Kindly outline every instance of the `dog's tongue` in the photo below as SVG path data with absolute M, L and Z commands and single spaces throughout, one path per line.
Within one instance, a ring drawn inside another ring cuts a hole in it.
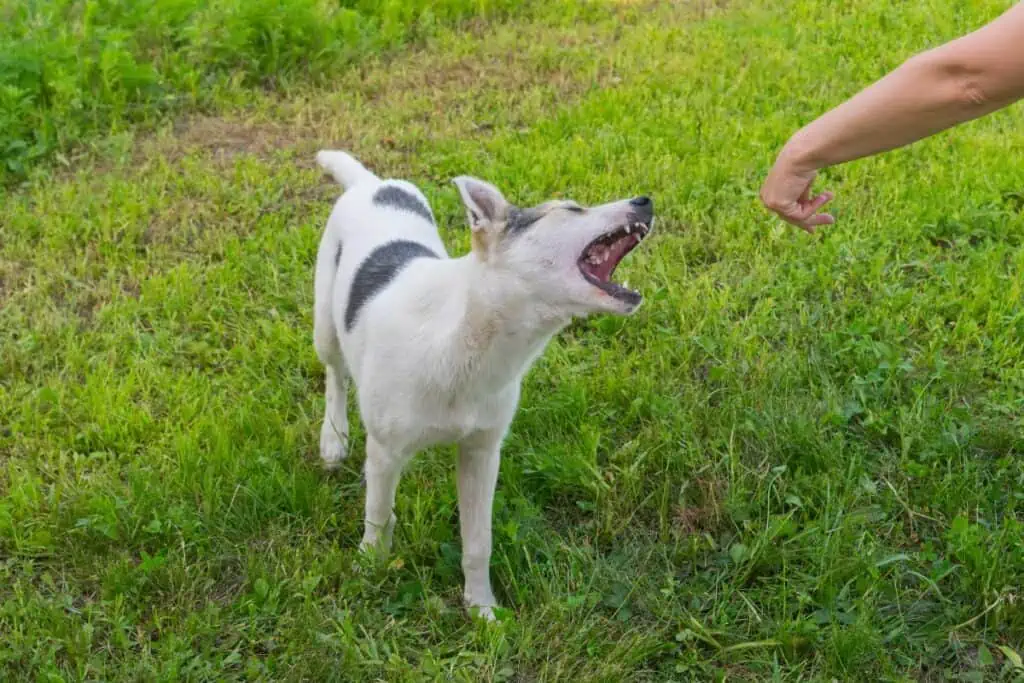
M 636 235 L 625 235 L 610 244 L 596 244 L 588 249 L 584 266 L 589 274 L 596 279 L 607 282 L 618 264 L 626 253 L 640 241 Z

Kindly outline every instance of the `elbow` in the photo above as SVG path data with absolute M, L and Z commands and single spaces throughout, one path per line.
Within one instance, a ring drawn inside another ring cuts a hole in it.
M 970 79 L 961 84 L 960 91 L 960 99 L 966 107 L 982 110 L 987 110 L 991 105 L 991 99 L 976 80 Z
M 970 74 L 958 74 L 951 76 L 952 81 L 950 87 L 954 101 L 964 109 L 981 112 L 986 111 L 992 107 L 992 98 L 986 88 L 982 85 L 983 80 L 976 75 Z
M 950 105 L 971 112 L 982 112 L 992 108 L 994 99 L 989 82 L 991 78 L 984 66 L 976 64 L 948 49 L 939 48 L 918 55 L 908 60 L 907 66 L 920 74 L 923 83 L 930 83 L 938 95 Z
M 992 98 L 987 88 L 983 85 L 984 80 L 978 73 L 967 70 L 950 75 L 952 95 L 957 103 L 966 109 L 971 110 L 986 111 L 992 107 Z

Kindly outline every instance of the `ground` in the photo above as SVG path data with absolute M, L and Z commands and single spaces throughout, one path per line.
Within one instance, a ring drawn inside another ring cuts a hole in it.
M 915 53 L 993 19 L 1007 2 L 606 1 L 571 13 L 568 1 L 510 18 L 463 21 L 392 52 L 357 60 L 320 85 L 254 89 L 170 120 L 93 139 L 68 161 L 38 168 L 5 192 L 0 238 L 0 677 L 6 680 L 668 681 L 707 680 L 1015 680 L 1024 650 L 1024 175 L 1021 109 L 1011 109 L 901 151 L 827 171 L 821 185 L 836 191 L 837 225 L 814 238 L 780 223 L 758 206 L 756 192 L 779 147 L 796 128 Z M 408 178 L 424 189 L 453 253 L 465 252 L 469 235 L 451 178 L 464 172 L 490 180 L 521 205 L 565 195 L 585 204 L 648 193 L 657 204 L 656 232 L 620 269 L 647 301 L 632 319 L 600 317 L 575 324 L 553 342 L 526 380 L 521 408 L 505 447 L 495 510 L 494 583 L 505 609 L 494 626 L 472 623 L 463 613 L 452 452 L 444 448 L 418 457 L 400 485 L 394 553 L 381 567 L 360 562 L 362 432 L 355 426 L 352 458 L 333 476 L 322 472 L 316 457 L 323 380 L 311 339 L 312 272 L 319 233 L 337 191 L 312 165 L 318 148 L 349 149 L 381 174 Z

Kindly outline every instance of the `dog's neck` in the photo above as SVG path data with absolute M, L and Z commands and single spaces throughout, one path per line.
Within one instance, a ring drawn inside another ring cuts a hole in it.
M 458 298 L 461 307 L 459 323 L 455 332 L 455 351 L 458 356 L 459 382 L 484 391 L 498 391 L 519 380 L 554 335 L 572 320 L 572 313 L 541 299 L 514 275 L 483 263 L 474 254 L 459 259 L 460 284 L 465 287 L 464 296 Z

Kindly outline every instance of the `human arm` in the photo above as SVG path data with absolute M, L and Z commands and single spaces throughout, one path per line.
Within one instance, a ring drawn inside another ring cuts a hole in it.
M 833 196 L 829 192 L 813 196 L 810 189 L 819 169 L 897 148 L 1004 107 L 1024 96 L 1024 3 L 1020 3 L 982 29 L 911 58 L 894 71 L 797 132 L 782 149 L 760 192 L 763 203 L 785 220 L 811 233 L 819 225 L 835 222 L 831 215 L 817 212 Z

